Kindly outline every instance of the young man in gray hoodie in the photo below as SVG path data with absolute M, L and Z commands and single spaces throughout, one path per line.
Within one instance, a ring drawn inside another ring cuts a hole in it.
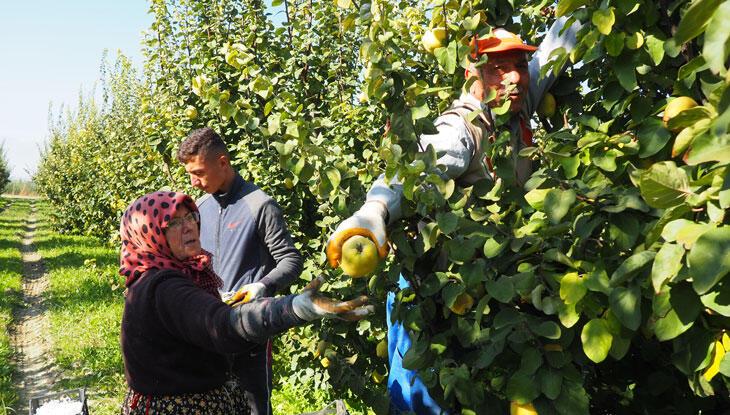
M 201 227 L 200 236 L 202 248 L 213 254 L 213 268 L 223 281 L 223 296 L 239 291 L 247 291 L 249 300 L 265 296 L 272 296 L 288 287 L 302 272 L 303 260 L 292 239 L 277 203 L 253 183 L 244 180 L 232 166 L 230 155 L 221 137 L 212 128 L 203 128 L 191 132 L 179 147 L 177 158 L 184 165 L 192 186 L 208 193 L 197 202 L 201 217 Z M 271 414 L 271 342 L 244 353 L 233 356 L 231 370 L 237 377 L 254 415 Z

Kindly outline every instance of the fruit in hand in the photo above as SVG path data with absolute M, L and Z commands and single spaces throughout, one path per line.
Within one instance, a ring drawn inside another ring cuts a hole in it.
M 388 356 L 388 346 L 387 341 L 384 339 L 377 344 L 376 349 L 376 355 L 381 358 L 387 358 Z
M 449 307 L 452 312 L 458 315 L 463 315 L 470 310 L 473 305 L 474 301 L 473 297 L 466 293 L 460 293 L 457 297 L 451 307 Z
M 342 246 L 342 257 L 340 265 L 344 273 L 354 278 L 364 277 L 372 273 L 378 265 L 379 257 L 375 243 L 370 239 L 364 236 L 356 235 L 347 239 Z
M 447 32 L 445 28 L 441 27 L 438 27 L 433 29 L 427 30 L 422 37 L 421 41 L 424 48 L 427 52 L 432 53 L 437 48 L 444 46 L 443 42 L 445 41 Z
M 694 107 L 698 105 L 696 101 L 689 97 L 685 96 L 681 96 L 670 101 L 665 108 L 663 117 L 663 121 L 666 128 L 668 122 L 673 118 L 683 111 Z
M 536 415 L 538 414 L 534 407 L 531 403 L 522 404 L 512 401 L 510 405 L 510 415 Z
M 545 94 L 545 95 L 540 103 L 537 111 L 540 116 L 548 118 L 552 117 L 555 113 L 556 109 L 556 101 L 553 95 L 549 92 Z

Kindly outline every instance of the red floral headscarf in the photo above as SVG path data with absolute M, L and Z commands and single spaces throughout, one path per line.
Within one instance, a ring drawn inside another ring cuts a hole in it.
M 193 212 L 199 211 L 194 202 L 187 194 L 161 191 L 144 195 L 132 203 L 126 210 L 121 220 L 120 233 L 122 241 L 119 273 L 126 278 L 125 286 L 129 287 L 147 271 L 153 269 L 170 269 L 177 270 L 191 279 L 196 285 L 219 298 L 218 289 L 222 287 L 222 280 L 212 271 L 211 256 L 209 252 L 202 250 L 201 254 L 182 261 L 174 257 L 163 231 L 181 204 Z

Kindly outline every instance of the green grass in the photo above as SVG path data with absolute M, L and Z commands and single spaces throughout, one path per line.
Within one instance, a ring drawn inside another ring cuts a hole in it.
M 51 283 L 46 293 L 55 357 L 62 374 L 63 381 L 54 386 L 58 389 L 86 387 L 88 393 L 90 409 L 95 414 L 117 414 L 126 389 L 119 343 L 120 324 L 123 307 L 121 280 L 117 273 L 118 255 L 116 248 L 106 247 L 92 237 L 61 235 L 52 230 L 48 222 L 48 207 L 42 204 L 34 243 L 42 258 Z
M 12 362 L 13 352 L 9 344 L 8 329 L 13 320 L 12 315 L 13 309 L 19 306 L 22 300 L 22 258 L 20 247 L 25 226 L 24 220 L 29 208 L 29 202 L 24 200 L 0 198 L 0 413 L 6 413 L 16 402 L 18 398 L 12 379 L 15 368 Z

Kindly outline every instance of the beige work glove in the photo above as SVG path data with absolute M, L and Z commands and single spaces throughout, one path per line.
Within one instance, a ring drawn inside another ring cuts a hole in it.
M 348 238 L 357 235 L 361 235 L 367 237 L 373 241 L 376 245 L 379 257 L 383 259 L 387 256 L 389 248 L 387 242 L 386 225 L 385 218 L 388 212 L 386 206 L 380 202 L 372 201 L 366 203 L 354 214 L 349 218 L 340 223 L 333 234 L 329 238 L 326 250 L 327 258 L 330 265 L 334 268 L 338 267 L 342 256 L 342 246 Z

